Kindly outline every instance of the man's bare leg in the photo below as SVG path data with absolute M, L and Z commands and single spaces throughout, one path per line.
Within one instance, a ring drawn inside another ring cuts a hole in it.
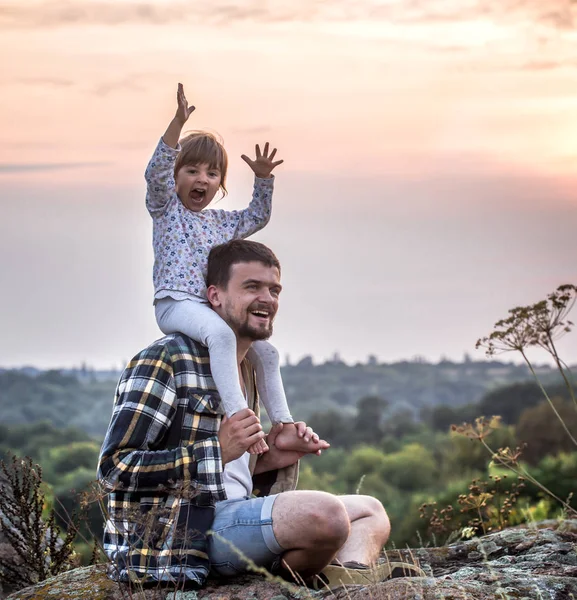
M 350 523 L 350 534 L 345 542 L 336 555 L 336 561 L 342 563 L 354 561 L 369 565 L 375 564 L 390 534 L 390 522 L 386 512 L 381 503 L 375 498 L 369 496 L 355 495 L 337 497 L 345 506 Z
M 304 580 L 319 572 L 332 561 L 349 536 L 350 530 L 350 520 L 347 509 L 339 497 L 324 492 L 314 491 L 294 491 L 280 494 L 275 501 L 272 512 L 273 530 L 278 543 L 287 550 L 283 556 L 283 562 L 289 571 L 297 572 Z M 357 510 L 354 514 L 361 513 Z

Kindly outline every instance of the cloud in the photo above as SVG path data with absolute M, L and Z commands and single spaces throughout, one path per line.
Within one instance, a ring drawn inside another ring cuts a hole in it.
M 62 170 L 84 168 L 100 167 L 111 164 L 106 162 L 68 162 L 66 163 L 0 163 L 0 174 L 8 174 L 26 172 L 36 172 Z
M 13 149 L 17 150 L 34 148 L 35 149 L 53 149 L 59 147 L 59 144 L 53 141 L 40 141 L 36 139 L 32 141 L 17 141 L 13 140 L 4 142 L 1 146 L 5 149 Z
M 33 3 L 0 2 L 0 26 L 4 28 L 45 28 L 76 25 L 120 25 L 125 23 L 163 25 L 176 22 L 190 21 L 215 22 L 291 20 L 305 15 L 304 5 L 296 9 L 281 1 L 273 2 L 272 8 L 267 8 L 258 0 L 247 0 L 241 5 L 236 5 L 226 0 L 215 0 L 211 3 L 192 3 L 181 0 L 168 0 L 162 3 L 148 1 L 124 3 L 101 0 L 52 0 Z
M 167 26 L 185 23 L 193 25 L 224 27 L 237 23 L 318 27 L 322 31 L 358 36 L 367 34 L 374 38 L 416 46 L 447 55 L 463 56 L 486 49 L 501 56 L 501 69 L 534 72 L 574 66 L 577 59 L 575 40 L 577 17 L 577 0 L 417 0 L 267 0 L 213 0 L 209 2 L 191 2 L 187 0 L 39 0 L 27 2 L 20 0 L 0 0 L 0 30 L 42 30 L 63 27 L 79 28 L 85 26 L 120 27 L 127 25 Z M 96 95 L 105 96 L 119 90 L 129 89 L 139 92 L 143 90 L 142 82 L 131 77 L 101 82 L 89 89 Z M 71 80 L 45 78 L 45 83 L 55 86 L 75 85 Z M 43 83 L 41 79 L 21 79 L 19 83 Z
M 335 0 L 271 0 L 265 3 L 260 0 L 213 0 L 209 2 L 192 2 L 181 0 L 114 2 L 110 0 L 42 0 L 33 2 L 13 1 L 0 3 L 0 28 L 44 28 L 84 24 L 103 25 L 116 25 L 131 23 L 163 25 L 182 21 L 224 24 L 245 21 L 264 23 L 285 22 L 315 22 L 381 20 L 389 23 L 458 22 L 482 18 L 500 22 L 523 19 L 562 29 L 573 29 L 576 21 L 577 9 L 573 0 L 454 0 Z
M 143 91 L 146 89 L 144 85 L 137 81 L 142 76 L 139 74 L 134 74 L 129 76 L 113 80 L 105 81 L 95 86 L 91 91 L 98 96 L 106 96 L 118 90 Z
M 503 72 L 520 73 L 524 72 L 533 73 L 557 71 L 558 70 L 577 69 L 577 57 L 573 56 L 565 58 L 561 57 L 530 60 L 524 60 L 516 56 L 505 57 L 497 64 L 493 64 L 483 67 L 478 67 L 493 72 Z
M 272 130 L 271 126 L 267 125 L 263 125 L 259 126 L 238 128 L 233 129 L 233 133 L 237 134 L 250 135 L 258 135 L 270 133 Z
M 52 77 L 21 77 L 10 81 L 10 83 L 13 83 L 36 86 L 35 85 L 45 86 L 47 85 L 57 87 L 69 87 L 75 84 L 73 80 L 64 78 Z
M 577 67 L 577 60 L 535 60 L 523 64 L 515 68 L 518 69 L 532 71 L 549 71 L 558 69 L 571 67 L 573 68 Z
M 400 21 L 439 22 L 456 22 L 477 19 L 484 19 L 500 23 L 519 22 L 523 20 L 536 23 L 551 25 L 558 28 L 573 29 L 577 13 L 573 0 L 498 0 L 432 0 L 408 0 L 395 3 L 397 15 Z M 372 12 L 378 17 L 379 12 L 387 13 L 391 5 L 381 5 Z
M 135 72 L 120 78 L 110 79 L 106 79 L 94 85 L 85 85 L 84 81 L 58 77 L 20 77 L 8 78 L 0 81 L 0 86 L 11 86 L 15 85 L 20 86 L 38 86 L 43 87 L 50 86 L 60 88 L 78 86 L 90 92 L 99 96 L 106 96 L 114 92 L 121 90 L 129 90 L 137 92 L 141 92 L 146 90 L 146 83 L 153 81 L 157 78 L 166 75 L 166 72 L 152 71 L 147 72 Z

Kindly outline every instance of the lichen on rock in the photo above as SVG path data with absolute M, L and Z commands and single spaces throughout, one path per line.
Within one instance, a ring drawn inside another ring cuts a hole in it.
M 352 586 L 335 590 L 314 591 L 302 588 L 295 592 L 280 581 L 271 582 L 257 575 L 245 575 L 233 580 L 210 579 L 202 590 L 195 591 L 178 591 L 167 589 L 131 590 L 108 579 L 102 566 L 86 567 L 67 572 L 13 594 L 6 600 L 119 600 L 129 598 L 137 600 L 320 600 L 327 598 L 334 600 L 467 600 L 533 600 L 564 600 L 577 599 L 577 521 L 548 522 L 529 527 L 514 528 L 440 548 L 427 548 L 387 551 L 382 560 L 402 560 L 418 563 L 429 576 L 422 578 L 401 578 L 366 586 Z

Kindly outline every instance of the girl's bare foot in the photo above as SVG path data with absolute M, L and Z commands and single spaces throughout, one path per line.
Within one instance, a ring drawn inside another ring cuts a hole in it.
M 269 449 L 268 445 L 267 444 L 264 439 L 262 439 L 248 448 L 248 452 L 251 454 L 262 454 L 268 451 Z
M 283 423 L 283 427 L 276 437 L 274 443 L 279 450 L 287 450 L 308 453 L 314 453 L 320 450 L 326 449 L 327 444 L 321 440 L 318 440 L 318 436 L 315 436 L 316 440 L 310 439 L 306 435 L 302 437 L 298 437 L 297 429 L 294 423 Z

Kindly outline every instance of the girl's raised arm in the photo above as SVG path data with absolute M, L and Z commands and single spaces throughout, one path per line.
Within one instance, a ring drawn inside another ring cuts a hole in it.
M 256 177 L 263 179 L 270 178 L 274 168 L 284 162 L 284 160 L 279 160 L 272 162 L 277 152 L 276 148 L 273 149 L 269 157 L 269 142 L 266 142 L 262 154 L 258 143 L 255 147 L 256 158 L 254 161 L 244 154 L 240 156 L 250 167 L 253 171 Z
M 183 86 L 180 82 L 177 89 L 177 109 L 175 115 L 169 125 L 163 137 L 163 141 L 169 146 L 173 148 L 177 148 L 181 132 L 184 125 L 192 113 L 195 109 L 195 106 L 189 106 L 184 92 Z
M 146 206 L 152 216 L 159 215 L 163 213 L 167 205 L 175 196 L 174 166 L 179 150 L 179 139 L 182 128 L 190 115 L 195 110 L 195 106 L 188 106 L 182 84 L 179 83 L 177 93 L 177 110 L 162 139 L 157 146 L 153 155 L 146 168 L 145 175 L 147 186 Z

